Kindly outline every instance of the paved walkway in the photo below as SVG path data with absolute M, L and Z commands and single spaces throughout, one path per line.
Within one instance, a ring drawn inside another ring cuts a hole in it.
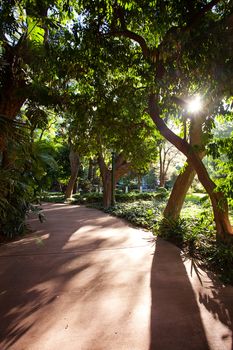
M 30 225 L 35 232 L 25 238 L 0 247 L 0 349 L 23 350 L 172 350 L 232 350 L 233 288 L 223 286 L 201 272 L 202 286 L 191 265 L 191 261 L 183 259 L 177 247 L 158 239 L 155 245 L 152 234 L 131 227 L 121 220 L 92 209 L 61 204 L 44 205 L 47 221 L 42 224 L 36 219 L 30 219 Z

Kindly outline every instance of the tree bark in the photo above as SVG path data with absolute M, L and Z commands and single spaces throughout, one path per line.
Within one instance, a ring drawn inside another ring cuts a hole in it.
M 151 117 L 161 134 L 179 150 L 187 157 L 188 162 L 195 170 L 197 174 L 199 179 L 209 196 L 211 201 L 214 215 L 215 225 L 216 223 L 217 238 L 224 241 L 232 241 L 233 235 L 233 229 L 230 222 L 228 212 L 228 204 L 226 198 L 222 192 L 217 192 L 215 183 L 211 180 L 206 169 L 199 156 L 197 150 L 170 130 L 165 123 L 160 117 L 159 112 L 158 105 L 156 102 L 156 96 L 152 93 L 149 98 L 149 112 Z
M 189 165 L 188 165 L 182 173 L 180 173 L 175 182 L 171 193 L 165 209 L 163 214 L 165 218 L 169 218 L 175 220 L 180 216 L 180 213 L 183 206 L 186 195 L 192 183 L 196 173 L 194 169 Z
M 169 218 L 175 220 L 179 217 L 183 206 L 186 195 L 191 185 L 196 174 L 196 172 L 192 166 L 189 163 L 185 168 L 183 172 L 179 174 L 175 182 L 171 193 L 165 209 L 163 214 L 165 218 Z M 197 116 L 191 120 L 190 133 L 190 144 L 195 147 L 199 150 L 198 154 L 201 160 L 205 156 L 205 152 L 204 148 L 203 139 L 202 125 L 204 120 L 202 116 Z
M 99 153 L 98 160 L 102 180 L 103 184 L 103 205 L 106 209 L 110 207 L 112 202 L 112 172 L 107 166 L 101 153 L 100 155 Z M 117 181 L 125 174 L 129 171 L 130 165 L 124 158 L 123 154 L 120 154 L 115 157 L 115 181 L 114 186 L 116 186 Z
M 165 187 L 165 174 L 162 172 L 160 172 L 159 181 L 159 186 L 161 187 Z
M 8 45 L 4 45 L 5 52 L 3 56 L 3 59 L 6 63 L 2 72 L 1 79 L 0 102 L 0 115 L 7 119 L 11 120 L 15 119 L 26 99 L 23 93 L 26 87 L 26 83 L 24 78 L 24 74 L 20 66 L 20 61 L 18 55 L 18 51 L 19 47 L 12 47 Z M 7 142 L 6 135 L 0 132 L 0 152 L 7 152 Z
M 111 171 L 109 171 L 105 174 L 105 178 L 103 182 L 103 205 L 106 209 L 110 207 L 112 202 L 112 186 Z
M 103 154 L 99 154 L 98 159 L 98 163 L 100 168 L 100 172 L 102 180 L 103 186 L 103 204 L 104 208 L 108 209 L 111 205 L 112 197 L 112 190 L 111 192 L 112 185 L 111 183 L 112 179 L 111 175 L 111 171 L 107 166 L 102 155 Z
M 65 192 L 65 197 L 66 199 L 71 198 L 74 190 L 74 186 L 77 180 L 77 176 L 78 174 L 80 161 L 79 159 L 79 155 L 75 151 L 72 145 L 70 147 L 69 161 L 70 160 L 71 175 Z
M 160 187 L 164 187 L 165 185 L 165 179 L 164 168 L 164 164 L 165 156 L 163 159 L 162 153 L 162 149 L 163 145 L 160 145 L 159 150 L 159 185 Z

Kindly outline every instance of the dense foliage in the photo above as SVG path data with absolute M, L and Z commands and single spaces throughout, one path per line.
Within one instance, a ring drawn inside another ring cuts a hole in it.
M 116 169 L 118 180 L 130 171 L 140 178 L 147 172 L 159 153 L 161 157 L 165 138 L 187 158 L 187 163 L 195 170 L 211 201 L 218 238 L 228 240 L 232 232 L 228 214 L 228 204 L 232 199 L 232 129 L 226 137 L 213 131 L 217 119 L 220 126 L 232 121 L 232 66 L 232 1 L 149 1 L 146 6 L 142 2 L 124 1 L 76 1 L 58 0 L 38 2 L 33 0 L 13 1 L 1 0 L 0 8 L 0 182 L 1 233 L 11 236 L 23 231 L 25 215 L 31 207 L 31 203 L 36 203 L 44 190 L 64 191 L 74 171 L 72 190 L 79 188 L 84 192 L 110 189 L 112 151 L 124 167 Z M 187 110 L 188 99 L 198 93 L 202 97 L 203 109 L 200 114 L 192 115 Z M 117 201 L 157 198 L 164 194 L 117 194 Z M 76 195 L 76 201 L 87 203 L 94 195 L 99 202 L 101 194 Z M 142 222 L 140 211 L 145 212 L 144 207 L 136 208 L 133 216 Z M 166 166 L 160 177 L 160 184 L 165 187 Z M 199 122 L 199 133 L 193 142 L 193 130 Z M 169 217 L 160 230 L 169 231 Z M 182 220 L 177 223 L 171 221 L 172 231 L 176 231 L 176 224 L 182 226 Z M 148 211 L 146 218 L 153 221 L 154 211 Z M 208 162 L 200 160 L 208 152 Z M 72 169 L 72 162 L 76 156 L 76 169 Z M 108 176 L 109 187 L 104 185 Z M 176 160 L 177 150 L 172 157 Z M 160 167 L 165 164 L 161 158 Z M 170 179 L 170 186 L 175 181 Z

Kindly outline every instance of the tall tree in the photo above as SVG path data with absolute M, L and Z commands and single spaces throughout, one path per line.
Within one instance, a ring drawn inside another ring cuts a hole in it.
M 49 99 L 50 103 L 59 104 L 59 98 L 60 94 L 56 84 L 58 72 L 58 66 L 62 66 L 61 62 L 56 62 L 58 53 L 55 37 L 56 33 L 68 22 L 70 11 L 70 6 L 67 1 L 61 0 L 45 1 L 41 2 L 25 0 L 20 1 L 10 0 L 2 0 L 0 6 L 0 40 L 1 58 L 0 81 L 0 115 L 5 118 L 11 120 L 15 119 L 25 101 L 29 99 L 35 99 L 44 104 Z M 0 152 L 4 151 L 7 146 L 7 140 L 1 134 L 0 143 Z
M 187 157 L 188 162 L 195 170 L 200 180 L 210 197 L 213 209 L 218 237 L 227 241 L 233 236 L 233 230 L 229 220 L 227 201 L 222 192 L 216 191 L 216 185 L 210 178 L 198 152 L 191 144 L 174 133 L 166 124 L 163 117 L 166 110 L 172 110 L 174 106 L 173 96 L 181 96 L 186 97 L 196 90 L 205 92 L 214 100 L 216 96 L 222 96 L 229 93 L 229 83 L 227 84 L 228 88 L 224 90 L 223 84 L 226 80 L 225 76 L 218 73 L 220 68 L 226 75 L 232 66 L 232 54 L 229 42 L 232 37 L 232 2 L 226 3 L 220 0 L 188 2 L 184 1 L 157 2 L 151 1 L 146 8 L 139 4 L 131 1 L 121 2 L 109 2 L 102 6 L 97 6 L 97 2 L 88 3 L 89 28 L 106 38 L 113 37 L 121 39 L 122 44 L 127 43 L 124 50 L 129 49 L 141 58 L 141 66 L 138 71 L 138 77 L 147 75 L 148 99 L 148 112 L 161 134 Z M 219 42 L 218 32 L 228 40 Z M 224 51 L 224 58 L 219 55 Z M 135 42 L 130 46 L 128 41 Z M 204 123 L 208 121 L 208 113 Z M 128 62 L 134 66 L 134 62 Z

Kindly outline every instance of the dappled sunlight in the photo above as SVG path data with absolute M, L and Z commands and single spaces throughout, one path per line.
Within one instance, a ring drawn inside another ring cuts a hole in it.
M 151 308 L 151 345 L 150 350 L 158 349 L 175 350 L 185 349 L 222 350 L 232 350 L 232 334 L 233 306 L 232 302 L 233 290 L 233 286 L 225 286 L 220 283 L 213 274 L 208 274 L 199 266 L 197 262 L 190 258 L 173 245 L 160 239 L 157 239 L 151 274 L 152 301 Z
M 199 308 L 202 321 L 208 341 L 211 350 L 231 350 L 233 347 L 232 341 L 233 321 L 233 308 L 232 304 L 233 288 L 232 286 L 225 286 L 219 282 L 213 274 L 208 274 L 204 271 L 200 270 L 201 274 L 192 269 L 191 268 L 191 260 L 186 259 L 184 263 L 194 292 L 197 304 Z
M 175 350 L 185 349 L 194 350 L 205 350 L 209 349 L 206 337 L 193 291 L 191 286 L 183 263 L 180 254 L 180 250 L 173 245 L 157 238 L 151 273 L 151 291 L 152 295 L 151 306 L 151 339 L 150 350 L 158 349 Z
M 35 288 L 22 292 L 18 291 L 7 291 L 3 299 L 1 298 L 2 307 L 1 308 L 1 332 L 0 341 L 3 345 L 3 348 L 11 348 L 15 342 L 21 338 L 25 334 L 34 327 L 35 323 L 36 323 L 35 318 L 43 307 L 47 305 L 53 301 L 46 289 L 42 290 L 38 290 Z M 10 301 L 11 308 L 7 303 Z M 8 326 L 4 327 L 5 323 Z
M 109 344 L 114 344 L 116 349 L 152 350 L 156 349 L 177 350 L 183 349 L 196 350 L 232 350 L 232 320 L 233 316 L 232 289 L 218 284 L 213 278 L 199 269 L 191 268 L 193 262 L 182 255 L 179 249 L 173 245 L 160 239 L 155 240 L 151 233 L 125 225 L 123 221 L 100 212 L 82 207 L 77 207 L 64 210 L 68 214 L 62 217 L 60 210 L 46 211 L 47 219 L 43 226 L 38 222 L 33 223 L 34 233 L 11 245 L 7 245 L 0 250 L 0 276 L 2 283 L 0 293 L 1 313 L 1 347 L 14 349 L 49 350 L 53 348 L 95 350 L 109 350 Z M 37 243 L 38 238 L 42 243 Z
M 73 205 L 62 203 L 43 203 L 41 207 L 42 209 L 47 211 L 50 212 L 55 210 L 55 211 L 59 210 L 63 210 L 63 211 L 67 209 L 67 210 L 72 211 L 70 210 L 75 209 L 79 206 L 77 205 Z
M 135 350 L 147 350 L 149 345 L 150 329 L 150 271 L 153 249 L 153 244 L 148 241 L 151 234 L 133 228 L 127 225 L 122 221 L 96 211 L 83 208 L 77 208 L 65 211 L 69 216 L 60 217 L 60 210 L 47 212 L 47 221 L 43 224 L 43 230 L 36 231 L 22 242 L 18 242 L 8 256 L 8 248 L 0 253 L 1 277 L 3 289 L 0 298 L 1 304 L 5 299 L 4 306 L 1 310 L 2 318 L 1 333 L 5 336 L 0 340 L 3 348 L 10 345 L 26 349 L 30 339 L 30 350 L 38 349 L 49 350 L 56 347 L 71 349 L 69 344 L 75 344 L 73 349 L 79 348 L 107 350 L 110 340 L 119 348 L 123 347 L 126 338 Z M 34 222 L 34 229 L 42 227 L 39 222 Z M 36 241 L 39 237 L 44 244 L 37 246 Z

